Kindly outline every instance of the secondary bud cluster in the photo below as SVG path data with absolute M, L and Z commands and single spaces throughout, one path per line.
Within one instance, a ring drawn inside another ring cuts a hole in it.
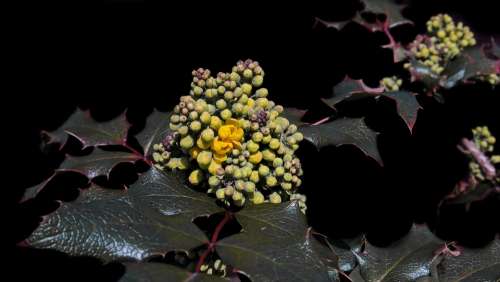
M 225 277 L 227 273 L 227 267 L 220 259 L 216 259 L 213 263 L 204 264 L 200 266 L 200 271 L 209 275 L 213 275 L 221 277 Z
M 476 45 L 476 40 L 470 29 L 461 22 L 455 23 L 449 15 L 445 14 L 439 14 L 432 17 L 427 23 L 427 28 L 428 34 L 423 36 L 417 36 L 416 40 L 412 43 L 411 52 L 414 57 L 421 63 L 429 68 L 434 73 L 438 75 L 442 73 L 448 61 L 452 59 L 462 52 L 464 48 Z M 411 65 L 407 64 L 406 67 L 411 69 Z
M 232 69 L 232 73 L 218 73 L 216 77 L 212 77 L 210 71 L 201 68 L 192 72 L 193 78 L 191 85 L 190 95 L 181 97 L 179 104 L 174 107 L 169 126 L 172 132 L 166 136 L 163 143 L 154 145 L 153 161 L 158 169 L 190 169 L 189 182 L 193 185 L 204 187 L 227 205 L 243 206 L 247 200 L 257 204 L 265 202 L 279 203 L 290 198 L 301 184 L 302 169 L 300 161 L 294 154 L 303 138 L 296 125 L 290 123 L 288 119 L 280 116 L 284 109 L 267 98 L 268 90 L 263 87 L 264 72 L 258 62 L 250 60 L 238 62 Z
M 495 143 L 496 143 L 496 139 L 489 131 L 488 127 L 484 126 L 479 126 L 471 130 L 473 133 L 473 141 L 476 146 L 480 151 L 486 155 L 493 152 Z M 469 167 L 472 174 L 476 179 L 481 180 L 485 180 L 480 164 L 473 160 L 469 163 Z M 488 157 L 493 165 L 500 163 L 500 155 L 493 155 L 495 156 Z
M 381 86 L 383 86 L 386 92 L 387 91 L 388 92 L 399 91 L 399 90 L 402 85 L 402 80 L 395 76 L 391 76 L 393 77 L 387 77 L 383 78 L 380 82 Z

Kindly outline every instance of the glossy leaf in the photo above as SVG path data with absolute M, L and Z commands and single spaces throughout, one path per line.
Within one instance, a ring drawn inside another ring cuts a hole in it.
M 408 91 L 397 91 L 393 92 L 386 92 L 382 94 L 382 95 L 391 99 L 395 101 L 397 109 L 398 114 L 404 120 L 411 133 L 412 131 L 417 119 L 417 115 L 418 111 L 421 107 L 416 98 L 415 94 Z
M 144 156 L 148 156 L 151 154 L 152 146 L 155 144 L 160 143 L 165 136 L 171 131 L 169 128 L 169 120 L 170 114 L 169 112 L 165 113 L 161 112 L 155 110 L 152 114 L 148 116 L 144 129 L 135 136 L 142 147 L 143 148 Z
M 301 212 L 297 202 L 293 201 L 288 203 L 278 204 L 267 204 L 248 206 L 236 214 L 236 218 L 243 228 L 241 233 L 223 239 L 217 243 L 217 251 L 224 262 L 234 266 L 248 275 L 252 281 L 329 281 L 328 269 L 315 251 L 311 240 L 315 240 L 308 231 L 305 217 Z
M 96 147 L 91 154 L 83 156 L 67 156 L 58 170 L 65 171 L 75 171 L 84 174 L 90 179 L 102 175 L 108 175 L 117 164 L 127 162 L 132 163 L 143 158 L 140 156 L 129 152 L 113 151 L 105 151 Z
M 104 145 L 121 145 L 126 142 L 127 134 L 129 128 L 129 124 L 126 119 L 125 114 L 123 114 L 109 121 L 103 122 L 96 122 L 91 116 L 89 111 L 84 111 L 77 109 L 63 125 L 55 131 L 49 132 L 44 132 L 49 138 L 49 143 L 58 143 L 63 145 L 67 142 L 68 134 L 77 138 L 82 143 L 84 147 Z
M 319 149 L 320 149 L 326 146 L 338 146 L 348 144 L 354 145 L 361 149 L 365 154 L 382 164 L 382 160 L 377 147 L 377 133 L 366 126 L 363 118 L 343 118 L 318 125 L 309 125 L 301 127 L 300 131 L 304 133 L 304 138 L 315 145 Z
M 126 270 L 125 274 L 121 277 L 120 281 L 125 282 L 159 282 L 170 281 L 174 282 L 178 281 L 180 282 L 184 281 L 197 282 L 206 282 L 229 281 L 217 276 L 200 273 L 191 273 L 179 267 L 162 263 L 125 263 Z
M 436 270 L 438 272 L 437 275 L 439 281 L 450 282 L 461 281 L 461 282 L 484 281 L 497 281 L 500 277 L 500 240 L 496 239 L 484 247 L 475 249 L 471 248 L 465 248 L 460 250 L 460 255 L 456 256 L 446 256 L 439 264 Z
M 432 234 L 426 226 L 413 226 L 409 234 L 405 237 L 394 243 L 388 247 L 377 247 L 368 243 L 364 252 L 357 255 L 360 269 L 360 274 L 365 281 L 391 282 L 408 281 L 414 281 L 421 277 L 426 277 L 431 275 L 431 268 L 436 258 L 435 251 L 445 244 Z
M 176 249 L 188 250 L 204 243 L 207 239 L 204 233 L 191 222 L 197 216 L 206 215 L 220 211 L 212 199 L 201 193 L 193 191 L 173 175 L 160 172 L 153 168 L 146 173 L 140 176 L 139 180 L 127 190 L 104 189 L 96 186 L 83 190 L 77 201 L 64 203 L 58 210 L 47 216 L 45 220 L 28 239 L 29 243 L 34 247 L 54 249 L 74 255 L 85 255 L 97 257 L 106 260 L 125 258 L 141 260 L 153 254 L 161 254 Z
M 375 96 L 383 92 L 384 88 L 383 87 L 375 88 L 371 88 L 365 85 L 362 80 L 354 80 L 348 77 L 346 77 L 343 81 L 336 85 L 333 89 L 333 97 L 321 100 L 332 107 L 341 102 L 345 100 L 356 100 Z

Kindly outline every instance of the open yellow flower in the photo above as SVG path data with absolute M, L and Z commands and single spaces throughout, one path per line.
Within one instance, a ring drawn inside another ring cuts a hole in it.
M 224 125 L 220 127 L 218 131 L 218 135 L 213 141 L 211 148 L 214 154 L 214 159 L 218 162 L 224 162 L 227 158 L 227 154 L 231 152 L 234 148 L 241 149 L 241 142 L 244 133 L 243 129 L 239 126 L 239 122 L 235 119 L 228 119 Z

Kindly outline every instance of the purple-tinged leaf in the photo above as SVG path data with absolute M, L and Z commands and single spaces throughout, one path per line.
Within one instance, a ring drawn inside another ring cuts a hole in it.
M 413 130 L 413 128 L 417 119 L 417 115 L 418 111 L 421 107 L 416 98 L 415 94 L 408 91 L 396 91 L 394 92 L 386 92 L 382 94 L 382 95 L 391 99 L 395 101 L 397 109 L 398 114 L 404 120 L 411 133 Z
M 135 136 L 142 147 L 143 148 L 144 156 L 149 156 L 153 145 L 161 142 L 166 135 L 171 132 L 169 126 L 169 122 L 170 112 L 165 113 L 161 112 L 155 110 L 152 114 L 148 116 L 144 129 Z
M 133 153 L 117 151 L 105 151 L 96 147 L 91 154 L 83 156 L 70 156 L 68 155 L 59 168 L 60 171 L 73 171 L 81 173 L 91 179 L 95 177 L 103 175 L 108 176 L 112 169 L 117 165 L 121 163 L 133 163 L 138 160 L 142 160 L 142 156 Z
M 346 77 L 343 81 L 336 85 L 333 89 L 333 97 L 324 99 L 321 100 L 331 107 L 335 107 L 335 105 L 343 101 L 352 101 L 376 96 L 384 91 L 384 87 L 373 88 L 366 86 L 362 80 L 354 80 L 348 77 Z
M 63 203 L 61 207 L 53 213 L 48 215 L 44 221 L 27 240 L 34 247 L 58 250 L 73 255 L 81 255 L 97 257 L 107 261 L 115 259 L 131 259 L 142 260 L 152 255 L 165 253 L 172 250 L 188 250 L 203 244 L 208 240 L 203 232 L 191 222 L 196 217 L 222 211 L 216 205 L 213 199 L 207 197 L 204 193 L 196 192 L 184 184 L 175 175 L 163 173 L 153 168 L 146 173 L 140 176 L 138 181 L 126 190 L 106 189 L 94 185 L 82 191 L 81 196 L 73 202 Z
M 356 254 L 359 264 L 360 274 L 364 281 L 394 282 L 405 281 L 414 281 L 422 277 L 430 276 L 433 263 L 440 256 L 434 252 L 445 244 L 430 232 L 426 226 L 413 226 L 408 235 L 388 247 L 377 247 L 368 243 L 363 253 Z
M 109 121 L 103 122 L 97 122 L 90 116 L 90 112 L 77 109 L 63 125 L 55 131 L 42 133 L 49 137 L 49 143 L 58 143 L 62 146 L 67 142 L 68 134 L 77 138 L 82 143 L 84 147 L 106 145 L 123 145 L 126 141 L 129 124 L 126 119 L 125 114 L 123 114 Z
M 500 240 L 496 239 L 483 248 L 461 248 L 458 256 L 447 256 L 442 260 L 437 268 L 437 274 L 439 281 L 451 282 L 452 281 L 470 282 L 475 281 L 497 281 L 500 277 Z
M 314 250 L 312 240 L 316 240 L 311 235 L 307 227 L 305 216 L 301 212 L 296 200 L 288 203 L 253 205 L 246 207 L 234 215 L 243 228 L 241 233 L 225 238 L 217 242 L 216 250 L 224 262 L 234 266 L 248 275 L 254 281 L 330 281 L 327 267 Z
M 300 130 L 303 134 L 304 138 L 320 149 L 326 146 L 338 146 L 348 144 L 354 145 L 364 152 L 367 155 L 375 160 L 382 166 L 382 160 L 377 147 L 377 137 L 378 133 L 367 127 L 363 118 L 343 118 L 317 125 L 306 125 L 301 127 Z

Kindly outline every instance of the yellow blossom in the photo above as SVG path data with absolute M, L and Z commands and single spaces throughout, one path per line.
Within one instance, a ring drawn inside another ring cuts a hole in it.
M 214 158 L 217 162 L 221 162 L 227 159 L 227 154 L 232 151 L 233 148 L 241 149 L 241 141 L 243 137 L 244 132 L 239 123 L 236 119 L 228 119 L 223 126 L 220 127 L 218 131 L 218 135 L 213 141 L 211 148 L 214 154 Z

